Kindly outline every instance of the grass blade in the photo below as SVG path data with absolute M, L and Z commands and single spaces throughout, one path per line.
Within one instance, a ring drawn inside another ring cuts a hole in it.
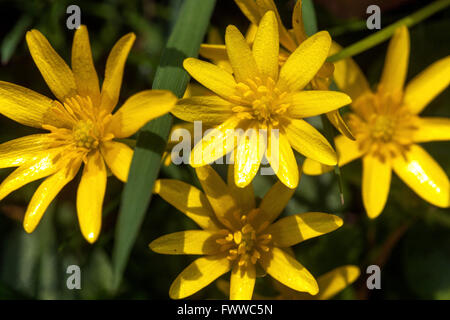
M 113 251 L 114 289 L 118 288 L 131 251 L 151 199 L 153 184 L 159 172 L 162 154 L 165 148 L 172 121 L 172 115 L 166 115 L 152 121 L 141 129 L 137 142 L 130 170 L 128 181 L 124 188 L 119 216 L 116 228 L 115 241 Z M 189 79 L 188 74 L 182 69 L 182 63 L 185 58 L 197 55 L 201 43 L 204 37 L 216 0 L 185 0 L 176 18 L 176 22 L 168 41 L 155 77 L 153 88 L 172 90 L 179 98 L 183 95 Z

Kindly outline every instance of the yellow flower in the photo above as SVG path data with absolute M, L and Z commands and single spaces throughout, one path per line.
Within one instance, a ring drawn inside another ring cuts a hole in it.
M 313 296 L 307 293 L 300 292 L 293 290 L 279 282 L 275 280 L 273 282 L 274 286 L 280 294 L 275 297 L 268 297 L 254 294 L 254 300 L 270 300 L 274 299 L 283 300 L 326 300 L 331 299 L 340 292 L 355 281 L 360 276 L 360 270 L 357 266 L 351 265 L 346 265 L 334 269 L 317 278 L 317 282 L 319 289 L 319 293 Z M 223 293 L 228 294 L 230 285 L 229 282 L 222 280 L 218 280 L 217 285 L 218 287 Z
M 231 270 L 230 299 L 251 299 L 255 283 L 257 263 L 276 280 L 297 291 L 307 292 L 313 295 L 317 294 L 318 288 L 315 278 L 287 251 L 291 246 L 311 238 L 333 231 L 343 224 L 342 220 L 334 215 L 317 212 L 298 214 L 282 218 L 275 222 L 295 191 L 278 182 L 268 191 L 257 208 L 251 184 L 244 188 L 238 188 L 233 180 L 233 167 L 229 166 L 228 183 L 224 182 L 211 166 L 207 165 L 195 169 L 204 193 L 192 186 L 177 180 L 158 180 L 155 185 L 155 192 L 198 224 L 204 230 L 193 230 L 178 232 L 163 236 L 153 241 L 149 246 L 153 251 L 163 254 L 179 254 L 204 255 L 193 262 L 177 277 L 170 287 L 169 294 L 172 299 L 180 299 L 190 296 Z
M 244 187 L 250 183 L 258 171 L 264 152 L 278 177 L 285 185 L 291 188 L 297 187 L 299 179 L 299 171 L 291 146 L 303 155 L 328 165 L 336 165 L 336 155 L 330 144 L 317 130 L 302 119 L 336 109 L 351 102 L 350 98 L 342 93 L 331 91 L 302 91 L 314 76 L 323 64 L 331 46 L 331 40 L 328 32 L 319 32 L 301 44 L 289 58 L 280 70 L 278 63 L 279 42 L 278 25 L 274 12 L 270 11 L 263 17 L 256 34 L 252 49 L 235 26 L 228 26 L 226 33 L 226 47 L 234 75 L 213 64 L 191 58 L 184 60 L 184 67 L 196 80 L 216 94 L 212 96 L 197 96 L 181 100 L 171 112 L 177 117 L 190 122 L 201 120 L 206 125 L 212 125 L 216 127 L 192 148 L 191 165 L 197 167 L 210 163 L 235 149 L 236 143 L 227 143 L 240 129 L 244 134 L 238 135 L 235 159 L 235 182 L 240 187 Z M 267 139 L 262 135 L 260 130 L 266 130 Z M 278 135 L 273 132 L 278 129 Z
M 450 84 L 450 56 L 437 61 L 403 87 L 407 73 L 410 47 L 408 29 L 402 26 L 396 32 L 390 42 L 380 84 L 376 92 L 371 91 L 367 81 L 358 66 L 350 59 L 336 63 L 335 80 L 339 87 L 350 95 L 354 101 L 352 105 L 353 113 L 350 114 L 349 123 L 356 136 L 356 141 L 352 141 L 342 136 L 337 137 L 335 141 L 339 159 L 339 165 L 342 166 L 360 157 L 363 157 L 363 167 L 362 190 L 364 206 L 370 218 L 375 218 L 383 211 L 389 193 L 392 170 L 413 190 L 421 197 L 434 205 L 445 208 L 449 206 L 449 181 L 444 171 L 426 151 L 416 143 L 424 142 L 450 140 L 450 119 L 444 118 L 419 117 L 418 114 L 442 91 Z M 304 164 L 304 172 L 310 174 L 320 174 L 330 169 L 308 158 Z M 335 46 L 334 51 L 341 50 Z
M 305 31 L 302 16 L 302 1 L 298 0 L 294 8 L 292 16 L 292 29 L 288 30 L 283 23 L 273 0 L 234 0 L 244 15 L 248 18 L 251 23 L 246 39 L 251 44 L 254 40 L 255 30 L 265 13 L 269 11 L 275 12 L 278 21 L 279 37 L 281 46 L 279 54 L 279 64 L 282 65 L 286 62 L 290 54 L 294 52 L 308 37 Z M 225 61 L 228 59 L 225 46 L 218 44 L 202 44 L 200 51 L 201 55 L 212 60 L 216 64 L 228 70 L 229 68 Z M 313 89 L 322 90 L 328 90 L 334 70 L 334 67 L 332 63 L 325 62 L 312 79 L 310 84 Z M 338 110 L 334 110 L 326 113 L 328 120 L 342 133 L 354 141 L 354 137 L 349 128 L 341 116 Z
M 117 112 L 111 114 L 118 101 L 125 62 L 136 36 L 131 33 L 124 36 L 114 46 L 107 60 L 104 82 L 100 91 L 98 78 L 93 63 L 87 29 L 84 25 L 75 32 L 72 50 L 72 69 L 68 66 L 39 31 L 33 30 L 27 33 L 26 39 L 32 57 L 49 87 L 58 100 L 53 100 L 31 90 L 11 83 L 0 81 L 0 113 L 21 124 L 50 131 L 20 138 L 0 145 L 0 168 L 19 167 L 0 184 L 0 201 L 12 192 L 33 181 L 47 177 L 34 194 L 27 209 L 23 224 L 26 231 L 30 233 L 35 229 L 48 206 L 64 186 L 73 179 L 84 161 L 84 167 L 77 194 L 77 210 L 81 231 L 86 240 L 92 243 L 97 240 L 101 227 L 102 205 L 106 188 L 107 166 L 119 180 L 126 181 L 133 152 L 127 145 L 113 139 L 118 138 L 125 138 L 134 134 L 148 121 L 168 112 L 176 102 L 175 96 L 167 91 L 143 91 L 129 98 Z

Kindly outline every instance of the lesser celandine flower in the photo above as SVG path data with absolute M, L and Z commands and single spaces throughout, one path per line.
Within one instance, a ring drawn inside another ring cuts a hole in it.
M 335 141 L 339 157 L 339 166 L 344 165 L 362 156 L 363 161 L 362 193 L 364 205 L 370 218 L 375 218 L 383 211 L 389 193 L 392 170 L 413 190 L 422 198 L 439 207 L 449 207 L 449 180 L 442 168 L 418 143 L 422 142 L 450 140 L 450 120 L 446 118 L 419 117 L 418 114 L 442 91 L 447 87 L 450 81 L 450 57 L 443 58 L 433 64 L 404 86 L 407 73 L 410 46 L 408 28 L 402 27 L 397 30 L 390 43 L 380 83 L 376 92 L 372 92 L 364 76 L 356 64 L 350 59 L 336 63 L 335 79 L 338 86 L 352 97 L 353 101 L 349 122 L 352 130 L 356 135 L 356 141 L 352 141 L 343 136 L 337 137 Z M 319 174 L 330 169 L 308 158 L 304 165 L 304 171 L 309 174 Z
M 331 40 L 328 32 L 319 32 L 301 44 L 288 59 L 280 70 L 278 62 L 279 44 L 278 24 L 274 11 L 269 11 L 263 18 L 256 33 L 252 49 L 235 26 L 228 26 L 225 39 L 227 51 L 234 75 L 213 64 L 189 57 L 184 62 L 184 67 L 196 80 L 216 94 L 211 96 L 197 96 L 181 100 L 172 111 L 176 117 L 192 122 L 198 120 L 216 127 L 197 144 L 192 151 L 191 165 L 197 167 L 210 163 L 235 149 L 236 143 L 228 143 L 231 137 L 235 137 L 238 130 L 242 130 L 245 134 L 240 134 L 235 153 L 235 182 L 240 187 L 244 187 L 250 183 L 257 172 L 264 153 L 278 177 L 287 187 L 296 188 L 299 180 L 299 172 L 292 148 L 306 156 L 328 165 L 336 165 L 336 155 L 330 144 L 317 130 L 301 118 L 308 117 L 331 111 L 350 103 L 350 98 L 343 93 L 328 91 L 302 91 L 324 63 L 329 51 Z M 267 130 L 266 139 L 260 134 L 261 130 Z
M 228 183 L 224 182 L 211 166 L 207 165 L 195 169 L 204 192 L 183 182 L 175 180 L 158 180 L 155 185 L 155 192 L 198 224 L 203 230 L 192 230 L 173 233 L 159 238 L 150 243 L 150 247 L 153 251 L 164 254 L 180 254 L 203 255 L 188 266 L 172 283 L 169 293 L 171 298 L 178 299 L 190 296 L 231 270 L 230 299 L 251 299 L 256 277 L 256 263 L 260 266 L 271 276 L 285 285 L 297 291 L 307 292 L 313 295 L 317 294 L 318 287 L 315 279 L 287 250 L 292 246 L 305 240 L 333 231 L 342 225 L 342 220 L 337 216 L 324 213 L 314 212 L 292 215 L 275 221 L 295 191 L 286 187 L 280 182 L 276 183 L 263 198 L 259 206 L 256 205 L 252 184 L 240 189 L 235 185 L 232 165 L 228 173 Z
M 360 276 L 360 270 L 357 266 L 351 265 L 346 265 L 334 269 L 316 278 L 319 289 L 319 293 L 316 295 L 311 295 L 307 293 L 295 291 L 279 282 L 273 279 L 273 285 L 279 293 L 279 295 L 272 297 L 263 296 L 258 294 L 254 294 L 254 299 L 259 300 L 275 299 L 282 300 L 326 300 L 331 299 L 355 281 Z M 222 280 L 218 280 L 217 285 L 220 290 L 226 294 L 228 294 L 230 285 L 229 282 Z
M 63 187 L 74 178 L 83 163 L 84 167 L 77 193 L 77 210 L 81 231 L 86 240 L 92 243 L 97 239 L 101 227 L 102 205 L 106 187 L 107 167 L 119 180 L 126 181 L 133 152 L 130 147 L 113 139 L 129 137 L 148 121 L 168 112 L 176 102 L 175 96 L 167 91 L 143 91 L 129 98 L 117 112 L 111 114 L 118 101 L 125 61 L 136 36 L 131 33 L 121 38 L 114 46 L 107 60 L 105 76 L 101 90 L 93 63 L 87 29 L 84 25 L 75 32 L 72 50 L 72 69 L 68 66 L 39 31 L 33 30 L 27 33 L 26 38 L 31 55 L 41 73 L 57 100 L 49 98 L 26 88 L 10 83 L 0 81 L 0 113 L 9 118 L 25 125 L 50 131 L 47 133 L 35 134 L 10 141 L 0 145 L 0 168 L 19 167 L 0 184 L 0 200 L 19 188 L 30 182 L 47 177 L 35 192 L 28 206 L 23 224 L 26 231 L 31 232 L 35 229 L 48 206 Z
M 281 46 L 279 53 L 279 62 L 281 66 L 286 62 L 290 54 L 294 52 L 308 37 L 305 31 L 302 15 L 302 0 L 296 1 L 292 16 L 292 29 L 288 30 L 283 23 L 273 0 L 234 0 L 244 15 L 248 18 L 251 23 L 247 36 L 247 41 L 251 43 L 254 41 L 254 31 L 264 15 L 269 11 L 275 12 L 278 21 L 279 39 Z M 319 90 L 328 90 L 334 70 L 333 63 L 325 62 L 311 80 L 310 84 L 311 88 Z M 202 44 L 200 51 L 201 55 L 211 60 L 222 67 L 229 68 L 223 61 L 228 59 L 225 46 L 217 44 Z M 341 133 L 353 140 L 355 140 L 349 128 L 340 115 L 338 110 L 334 110 L 326 113 L 327 117 L 330 121 Z

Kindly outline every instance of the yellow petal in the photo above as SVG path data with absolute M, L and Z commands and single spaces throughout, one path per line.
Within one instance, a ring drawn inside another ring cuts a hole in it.
M 154 192 L 162 197 L 162 198 L 195 222 L 203 229 L 214 230 L 220 228 L 214 216 L 214 213 L 204 193 L 198 189 L 186 183 L 176 180 L 162 179 L 156 181 L 154 187 Z
M 211 166 L 207 165 L 202 167 L 196 168 L 197 177 L 214 212 L 218 220 L 226 227 L 232 229 L 238 229 L 240 225 L 237 219 L 240 217 L 235 217 L 234 213 L 238 211 L 238 205 L 236 199 L 233 198 L 228 187 L 215 170 Z
M 262 200 L 260 206 L 261 211 L 256 215 L 252 224 L 254 225 L 256 229 L 257 229 L 264 224 L 267 226 L 273 222 L 281 213 L 284 209 L 294 194 L 295 190 L 287 187 L 282 183 L 278 181 L 273 185 L 265 195 Z
M 369 217 L 370 218 L 376 218 L 384 209 L 389 194 L 391 179 L 391 166 L 387 163 L 383 163 L 377 158 L 368 155 L 363 158 L 363 168 L 362 193 L 364 206 Z
M 249 46 L 240 32 L 235 26 L 229 25 L 226 30 L 225 39 L 226 46 L 229 59 L 234 72 L 234 75 L 237 82 L 244 82 L 249 79 L 253 79 L 259 76 L 259 72 L 256 63 L 255 59 Z
M 35 192 L 29 204 L 24 218 L 23 225 L 26 232 L 30 233 L 34 231 L 48 207 L 53 200 L 65 185 L 71 181 L 76 176 L 81 164 L 81 159 L 76 159 L 68 164 L 67 164 L 60 170 L 44 180 Z
M 278 78 L 279 63 L 278 65 L 279 49 L 279 41 L 278 24 L 274 11 L 270 11 L 265 14 L 260 23 L 254 41 L 252 50 L 255 61 L 261 75 L 270 77 L 276 82 Z
M 209 255 L 218 253 L 220 249 L 220 245 L 215 241 L 218 237 L 214 237 L 215 233 L 210 231 L 198 230 L 190 230 L 186 231 L 178 232 L 165 235 L 153 241 L 149 245 L 150 249 L 161 254 L 172 254 L 177 255 L 181 254 L 196 255 Z
M 276 15 L 278 23 L 278 27 L 280 35 L 280 43 L 287 49 L 292 52 L 297 48 L 297 45 L 293 38 L 289 32 L 284 26 L 274 1 L 272 0 L 256 0 L 256 2 L 262 15 L 263 15 L 272 10 Z
M 231 117 L 220 125 L 210 130 L 203 137 L 194 147 L 191 153 L 190 162 L 191 166 L 196 167 L 202 166 L 213 162 L 235 149 L 242 135 L 238 128 L 242 128 L 243 121 L 236 117 Z
M 255 199 L 253 187 L 251 183 L 247 185 L 247 186 L 243 188 L 237 187 L 234 178 L 234 174 L 235 170 L 233 164 L 228 165 L 227 182 L 230 192 L 233 197 L 237 201 L 239 208 L 241 208 L 243 214 L 247 214 L 251 209 L 255 208 Z
M 435 160 L 421 147 L 417 145 L 412 145 L 410 149 L 406 154 L 406 160 L 402 157 L 396 158 L 393 162 L 393 168 L 396 174 L 414 191 L 421 197 L 432 204 L 444 208 L 449 206 L 449 182 L 448 178 L 443 170 Z
M 125 63 L 132 46 L 135 40 L 135 36 L 133 33 L 129 33 L 118 40 L 112 49 L 108 57 L 106 65 L 104 81 L 103 82 L 101 92 L 101 109 L 105 110 L 108 113 L 112 112 L 118 101 L 121 87 Z
M 265 233 L 270 233 L 272 236 L 273 244 L 278 247 L 290 247 L 308 239 L 312 238 L 331 232 L 335 230 L 343 225 L 343 220 L 337 216 L 319 212 L 309 212 L 307 213 L 292 215 L 282 218 L 270 226 Z
M 408 69 L 409 62 L 410 42 L 408 29 L 405 25 L 396 30 L 389 44 L 388 50 L 381 79 L 379 86 L 379 89 L 385 92 L 398 93 L 402 92 Z
M 369 92 L 371 92 L 369 84 L 366 78 L 361 70 L 354 60 L 349 58 L 334 62 L 335 71 L 334 69 L 334 79 L 339 89 L 349 95 L 352 99 L 354 101 L 359 97 Z M 330 55 L 335 54 L 342 50 L 341 46 L 334 42 L 332 43 L 330 51 Z
M 332 298 L 352 283 L 358 278 L 360 274 L 360 270 L 357 266 L 351 265 L 347 265 L 345 266 L 339 267 L 319 277 L 318 277 L 317 281 L 319 286 L 319 293 L 316 297 L 316 299 L 321 300 L 327 300 Z
M 443 141 L 450 140 L 450 118 L 440 118 L 436 117 L 434 118 L 420 118 L 418 125 L 418 130 L 414 132 L 413 137 L 413 141 L 418 142 Z
M 249 20 L 252 24 L 258 25 L 260 20 L 262 17 L 261 11 L 260 9 L 254 0 L 235 0 L 235 2 L 239 7 L 242 12 Z
M 341 116 L 338 109 L 334 111 L 328 112 L 326 115 L 328 119 L 331 123 L 338 131 L 349 139 L 352 140 L 356 140 L 351 130 L 347 124 Z
M 235 164 L 235 183 L 238 187 L 243 188 L 250 184 L 253 179 L 258 172 L 262 158 L 266 150 L 266 139 L 265 134 L 260 131 L 257 126 L 256 127 L 252 127 L 246 130 L 244 135 L 240 141 L 236 151 Z
M 60 167 L 61 162 L 58 161 L 62 148 L 47 150 L 31 161 L 25 163 L 10 174 L 0 185 L 0 200 L 4 199 L 8 195 L 12 192 L 33 181 L 44 178 L 56 172 Z
M 344 136 L 337 136 L 335 140 L 336 151 L 338 156 L 338 165 L 342 166 L 360 157 L 361 157 L 362 153 L 359 148 L 359 144 L 355 141 L 353 141 Z M 303 172 L 309 175 L 318 175 L 333 170 L 333 167 L 321 164 L 321 163 L 311 159 L 305 159 L 303 166 Z
M 237 95 L 236 88 L 237 84 L 232 74 L 217 66 L 211 63 L 206 62 L 193 58 L 188 58 L 184 60 L 183 65 L 187 72 L 196 80 L 207 88 L 214 92 L 218 95 L 225 99 L 232 101 L 242 102 Z
M 86 26 L 82 25 L 75 33 L 72 48 L 72 70 L 74 75 L 78 93 L 83 96 L 90 96 L 94 106 L 98 106 L 100 102 L 100 92 L 98 76 L 94 66 L 88 32 Z
M 337 157 L 335 152 L 326 138 L 316 129 L 305 121 L 303 120 L 293 119 L 286 127 L 287 136 L 292 147 L 300 153 L 307 157 L 327 165 L 333 165 L 337 164 Z
M 135 133 L 149 121 L 169 112 L 174 106 L 177 100 L 175 96 L 172 92 L 165 90 L 146 90 L 136 94 L 127 99 L 123 105 L 113 116 L 111 120 L 110 127 L 115 137 L 122 138 L 129 137 Z
M 405 89 L 404 102 L 410 111 L 416 114 L 420 113 L 429 103 L 449 85 L 450 81 L 450 56 L 448 56 L 436 62 L 431 65 L 409 82 Z
M 261 265 L 265 270 L 269 274 L 275 279 L 287 286 L 295 290 L 303 292 L 307 292 L 315 296 L 319 291 L 317 282 L 307 269 L 288 253 L 277 247 L 273 247 L 271 251 L 267 254 L 263 254 L 260 260 Z
M 195 293 L 208 285 L 222 275 L 231 269 L 231 263 L 223 254 L 218 256 L 209 256 L 198 258 L 182 271 L 173 282 L 169 290 L 169 294 L 172 299 L 182 299 Z
M 57 53 L 52 47 L 46 38 L 37 30 L 32 30 L 26 33 L 26 39 L 29 49 L 34 61 L 50 89 L 53 93 L 60 101 L 64 101 L 65 99 L 75 95 L 77 93 L 76 89 L 77 89 L 74 76 L 72 71 L 66 63 Z
M 286 135 L 280 132 L 276 133 L 269 129 L 268 138 L 268 146 L 266 154 L 268 160 L 272 168 L 280 181 L 290 188 L 296 188 L 299 182 L 300 176 L 297 163 L 290 144 Z
M 120 180 L 126 183 L 128 176 L 129 170 L 131 163 L 133 155 L 133 151 L 130 147 L 125 144 L 118 142 L 113 141 L 109 141 L 101 144 L 101 153 L 107 165 L 110 169 L 113 174 Z
M 106 187 L 107 174 L 105 165 L 100 153 L 97 151 L 88 156 L 82 175 L 77 194 L 77 208 L 78 218 L 82 234 L 89 243 L 94 243 L 97 239 L 100 233 L 102 216 L 102 208 Z
M 233 267 L 231 275 L 230 288 L 230 300 L 251 300 L 253 295 L 256 277 L 255 266 L 252 264 L 248 264 L 248 266 L 244 266 L 240 267 L 237 262 Z
M 202 44 L 199 51 L 199 55 L 210 60 L 214 62 L 228 60 L 228 54 L 227 56 L 226 46 L 223 44 Z
M 51 138 L 50 134 L 35 134 L 16 139 L 0 144 L 0 168 L 14 167 L 19 166 L 32 159 L 40 155 L 44 151 L 50 148 L 55 143 L 55 139 Z
M 294 118 L 303 118 L 315 116 L 335 110 L 351 103 L 350 97 L 343 93 L 334 91 L 328 91 L 312 90 L 310 91 L 301 91 L 293 93 L 286 98 L 286 102 L 290 104 L 288 111 L 289 115 Z
M 297 42 L 297 43 L 301 43 L 307 39 L 307 35 L 305 31 L 304 26 L 302 15 L 302 1 L 298 0 L 295 5 L 294 8 L 292 18 L 293 31 L 295 35 Z
M 235 105 L 217 96 L 195 96 L 193 97 L 179 100 L 171 112 L 174 116 L 185 121 L 191 122 L 198 121 L 202 121 L 202 124 L 206 126 L 215 126 L 224 122 L 233 115 L 232 109 Z
M 331 44 L 331 40 L 330 35 L 325 31 L 317 33 L 306 40 L 291 54 L 286 62 L 281 69 L 278 84 L 280 88 L 292 91 L 297 91 L 302 89 L 311 81 L 323 64 L 328 55 Z
M 52 100 L 31 90 L 11 83 L 0 81 L 0 113 L 13 120 L 24 125 L 33 127 L 40 128 L 44 122 L 46 113 L 48 112 L 52 105 Z

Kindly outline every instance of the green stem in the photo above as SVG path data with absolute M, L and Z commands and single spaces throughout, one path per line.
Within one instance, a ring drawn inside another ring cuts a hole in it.
M 369 49 L 377 45 L 390 38 L 397 28 L 403 25 L 410 27 L 429 17 L 435 13 L 449 6 L 450 6 L 450 0 L 438 0 L 410 15 L 390 25 L 375 33 L 331 56 L 326 60 L 329 62 L 335 62 L 356 55 Z

